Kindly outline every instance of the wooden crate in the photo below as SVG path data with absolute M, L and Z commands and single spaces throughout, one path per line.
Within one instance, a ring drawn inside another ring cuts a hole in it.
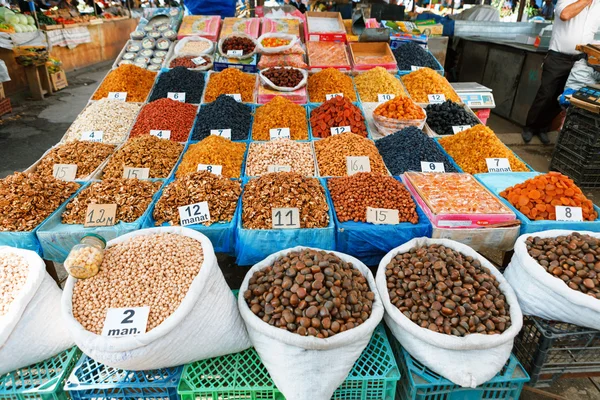
M 63 69 L 58 72 L 53 74 L 50 74 L 51 82 L 53 90 L 56 91 L 60 90 L 68 86 L 67 77 L 66 79 L 66 74 Z
M 0 101 L 0 116 L 4 115 L 8 113 L 11 113 L 12 111 L 11 103 L 9 98 L 5 98 L 1 100 Z

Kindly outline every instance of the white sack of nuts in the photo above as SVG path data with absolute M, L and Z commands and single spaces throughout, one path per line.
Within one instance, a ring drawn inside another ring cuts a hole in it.
M 355 363 L 368 344 L 376 327 L 381 322 L 384 312 L 381 300 L 378 294 L 373 275 L 367 267 L 356 258 L 338 252 L 299 246 L 274 253 L 252 267 L 246 275 L 240 289 L 238 300 L 238 305 L 252 343 L 277 387 L 283 394 L 287 400 L 330 400 L 334 392 L 345 380 Z M 268 324 L 252 312 L 244 298 L 244 292 L 248 289 L 250 280 L 255 272 L 273 264 L 280 257 L 304 249 L 322 251 L 332 254 L 349 263 L 366 278 L 369 288 L 374 295 L 370 317 L 365 322 L 351 329 L 339 332 L 328 338 L 318 338 L 314 336 L 303 336 Z
M 401 345 L 416 359 L 432 370 L 460 386 L 474 388 L 490 380 L 503 368 L 511 353 L 514 339 L 522 328 L 523 318 L 515 293 L 501 273 L 488 261 L 468 246 L 455 241 L 443 239 L 416 238 L 392 250 L 381 260 L 376 277 L 377 286 L 385 308 L 385 322 Z M 409 252 L 412 248 L 431 245 L 438 244 L 479 261 L 482 267 L 488 268 L 495 277 L 510 309 L 510 326 L 501 334 L 489 334 L 472 333 L 462 337 L 436 332 L 419 326 L 400 311 L 391 301 L 387 286 L 386 267 L 396 255 Z
M 194 239 L 201 245 L 203 261 L 188 290 L 176 299 L 162 297 L 165 310 L 181 298 L 179 305 L 166 319 L 153 319 L 151 308 L 148 325 L 154 324 L 146 333 L 133 336 L 114 337 L 102 336 L 86 329 L 76 317 L 73 302 L 78 280 L 69 275 L 62 298 L 62 311 L 69 331 L 80 349 L 94 360 L 111 367 L 129 370 L 147 370 L 177 366 L 199 360 L 220 356 L 245 350 L 251 346 L 232 293 L 218 265 L 211 242 L 205 235 L 185 227 L 159 227 L 141 230 L 121 236 L 108 242 L 103 264 L 108 259 L 111 247 L 120 245 L 124 252 L 115 255 L 118 260 L 126 259 L 134 241 L 141 236 L 147 237 L 162 234 L 172 234 Z M 165 266 L 155 259 L 154 267 L 161 269 Z M 152 279 L 144 276 L 143 281 L 152 287 Z M 103 274 L 101 266 L 99 274 L 81 283 L 86 283 Z M 163 281 L 167 281 L 168 275 L 154 277 Z M 168 286 L 177 292 L 178 284 L 172 284 Z M 128 255 L 139 261 L 141 255 Z M 171 266 L 177 269 L 183 269 L 182 264 Z M 121 292 L 113 296 L 125 297 Z M 104 319 L 99 322 L 101 331 Z M 148 276 L 156 273 L 148 270 Z M 150 239 L 144 239 L 141 243 L 149 242 Z M 136 266 L 132 266 L 130 270 L 135 270 Z M 161 247 L 152 245 L 148 247 Z M 128 305 L 132 307 L 141 305 Z
M 525 242 L 528 237 L 550 238 L 571 235 L 574 231 L 560 230 L 549 230 L 520 236 L 515 243 L 513 256 L 510 263 L 503 274 L 515 291 L 524 314 L 536 316 L 547 319 L 570 323 L 595 329 L 600 329 L 600 300 L 576 290 L 571 289 L 563 280 L 550 274 L 533 258 L 529 254 Z M 600 239 L 600 232 L 576 231 L 582 235 L 587 235 Z M 600 261 L 600 254 L 596 254 L 596 266 Z
M 60 311 L 61 290 L 46 271 L 45 263 L 35 252 L 6 246 L 0 246 L 0 376 L 6 373 L 44 360 L 58 354 L 74 345 Z

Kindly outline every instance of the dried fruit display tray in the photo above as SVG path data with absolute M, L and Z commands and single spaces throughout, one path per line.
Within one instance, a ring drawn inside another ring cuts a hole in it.
M 259 400 L 286 400 L 277 388 L 255 350 L 251 348 L 242 352 L 201 361 L 186 365 L 179 385 L 178 392 L 182 400 L 208 399 L 215 400 L 231 400 L 236 399 Z M 333 394 L 332 399 L 341 400 L 391 400 L 395 399 L 396 384 L 400 376 L 387 336 L 381 324 L 375 331 L 370 341 L 344 382 Z
M 63 386 L 67 377 L 76 363 L 78 357 L 81 353 L 77 347 L 73 347 L 56 356 L 28 367 L 22 368 L 4 375 L 0 377 L 0 400 L 27 400 L 31 399 L 48 400 L 67 400 L 68 398 L 63 389 Z

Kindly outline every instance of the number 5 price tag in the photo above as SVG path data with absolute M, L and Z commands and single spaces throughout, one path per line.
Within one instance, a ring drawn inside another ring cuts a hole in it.
M 84 227 L 95 227 L 110 226 L 115 225 L 116 221 L 116 214 L 117 204 L 89 204 L 86 212 L 86 216 L 84 224 Z
M 272 208 L 272 225 L 273 229 L 289 229 L 300 228 L 299 208 Z
M 143 307 L 117 308 L 109 308 L 107 311 L 102 332 L 103 336 L 119 337 L 140 335 L 146 333 L 147 323 L 150 311 L 150 307 L 147 306 Z
M 78 166 L 75 164 L 53 164 L 53 174 L 54 178 L 61 180 L 68 181 L 72 181 L 76 179 L 76 175 Z
M 181 226 L 191 225 L 196 224 L 200 224 L 211 220 L 208 204 L 205 200 L 204 202 L 197 203 L 185 206 L 178 207 L 179 214 L 180 218 L 180 222 Z
M 130 179 L 135 179 L 133 178 L 142 179 L 148 179 L 149 177 L 149 168 L 124 167 L 124 169 L 123 178 Z
M 369 156 L 346 156 L 347 171 L 347 175 L 352 175 L 359 172 L 371 172 L 370 161 Z
M 399 224 L 399 211 L 394 209 L 387 209 L 367 207 L 367 222 L 375 224 Z
M 559 221 L 574 221 L 579 222 L 583 221 L 582 209 L 581 207 L 563 206 L 555 206 L 556 220 Z
M 421 161 L 421 166 L 422 172 L 429 172 L 444 173 L 445 169 L 444 164 L 439 162 L 435 162 Z

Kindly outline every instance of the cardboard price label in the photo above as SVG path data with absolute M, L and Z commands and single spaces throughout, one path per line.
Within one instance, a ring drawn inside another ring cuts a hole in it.
M 235 98 L 233 99 L 239 102 L 242 102 L 242 99 L 241 94 L 237 93 L 233 94 L 227 94 L 225 95 L 233 98 Z
M 395 98 L 395 95 L 393 94 L 378 94 L 378 102 L 386 102 Z
M 185 102 L 186 97 L 186 93 L 184 92 L 168 92 L 167 94 L 167 98 L 177 101 L 181 102 Z
M 344 94 L 342 93 L 335 93 L 331 94 L 326 94 L 325 98 L 327 99 L 325 100 L 329 100 L 335 97 L 344 97 Z
M 197 171 L 207 171 L 213 174 L 217 175 L 221 175 L 222 173 L 222 165 L 216 165 L 198 164 Z
M 411 66 L 411 71 L 416 71 L 423 68 L 425 67 L 417 66 Z
M 340 126 L 338 127 L 331 127 L 330 129 L 331 135 L 335 135 L 344 133 L 351 132 L 351 127 L 349 126 Z
M 103 131 L 86 131 L 81 134 L 81 139 L 82 141 L 101 142 L 103 141 Z
M 290 139 L 291 137 L 290 132 L 290 128 L 285 127 L 287 128 L 276 128 L 270 129 L 270 138 L 271 140 L 278 139 Z
M 347 175 L 352 175 L 359 172 L 371 172 L 370 161 L 369 156 L 346 156 L 347 170 Z
M 78 166 L 75 164 L 53 164 L 53 174 L 54 178 L 65 181 L 72 181 L 76 179 L 77 170 Z
M 508 172 L 512 172 L 508 158 L 486 158 L 486 163 L 488 168 L 488 172 L 493 173 Z
M 211 131 L 210 129 L 210 134 L 213 135 L 220 136 L 227 139 L 231 140 L 231 129 L 212 129 Z
M 117 100 L 125 102 L 127 97 L 128 92 L 109 92 L 107 98 L 113 100 Z
M 227 56 L 243 56 L 243 50 L 228 50 L 227 52 Z
M 428 97 L 429 104 L 430 103 L 434 104 L 439 103 L 443 103 L 446 99 L 444 94 L 429 94 Z
M 291 229 L 300 228 L 300 223 L 299 208 L 272 208 L 272 225 L 273 229 Z
M 287 165 L 269 165 L 267 169 L 268 169 L 268 172 L 291 172 L 291 166 Z
M 190 60 L 196 65 L 202 65 L 206 63 L 206 61 L 203 57 L 199 56 Z
M 86 212 L 86 216 L 84 224 L 84 227 L 96 227 L 111 226 L 115 225 L 116 221 L 116 214 L 117 204 L 89 204 Z
M 387 209 L 367 207 L 367 222 L 375 224 L 399 224 L 399 211 L 394 209 Z
M 570 221 L 583 222 L 582 207 L 563 206 L 555 206 L 556 221 Z
M 180 218 L 180 222 L 181 226 L 191 225 L 196 224 L 200 224 L 211 220 L 208 204 L 206 201 L 197 203 L 179 207 L 178 208 Z
M 453 133 L 456 134 L 463 131 L 467 130 L 471 128 L 471 125 L 461 125 L 457 126 L 452 126 Z
M 421 161 L 421 166 L 422 172 L 430 172 L 441 173 L 445 173 L 445 168 L 444 164 L 439 162 L 435 162 Z
M 171 135 L 171 130 L 150 130 L 150 135 L 155 136 L 162 139 L 170 139 Z
M 102 332 L 102 336 L 118 337 L 139 335 L 146 333 L 146 328 L 150 310 L 150 306 L 146 306 L 142 307 L 116 308 L 108 308 Z
M 143 168 L 127 167 L 128 166 L 124 167 L 123 178 L 132 179 L 136 178 L 139 179 L 148 179 L 149 177 L 149 169 L 151 168 Z

